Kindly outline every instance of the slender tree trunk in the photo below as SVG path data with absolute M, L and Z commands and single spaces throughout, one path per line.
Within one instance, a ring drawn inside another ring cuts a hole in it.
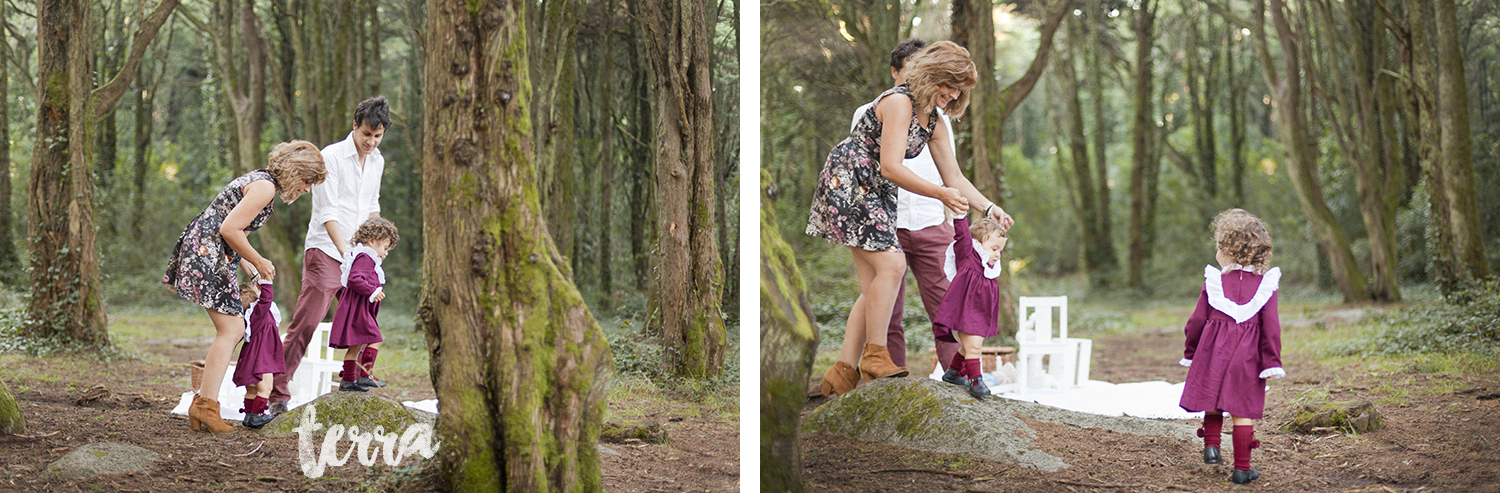
M 723 272 L 716 243 L 714 208 L 716 189 L 712 150 L 713 110 L 710 67 L 708 60 L 709 31 L 708 10 L 703 0 L 651 0 L 643 3 L 645 36 L 654 74 L 654 94 L 657 100 L 655 174 L 658 217 L 656 300 L 653 316 L 669 355 L 669 368 L 677 376 L 710 377 L 718 374 L 726 352 L 726 337 L 721 307 Z
M 124 31 L 124 16 L 121 0 L 115 0 L 111 6 L 103 11 L 104 16 L 95 28 L 99 34 L 97 38 L 102 49 L 95 60 L 94 77 L 95 87 L 102 85 L 119 72 L 128 33 Z M 111 185 L 111 178 L 117 163 L 118 128 L 115 109 L 111 107 L 97 123 L 95 148 L 98 154 L 95 160 L 95 174 L 96 184 L 99 189 L 109 189 Z M 115 223 L 107 220 L 102 227 L 112 229 Z M 103 1 L 95 4 L 101 6 Z
M 1153 141 L 1156 132 L 1152 106 L 1153 86 L 1153 61 L 1155 8 L 1152 0 L 1146 0 L 1134 14 L 1133 25 L 1136 42 L 1133 106 L 1135 110 L 1132 132 L 1132 168 L 1130 188 L 1131 206 L 1130 214 L 1128 286 L 1134 289 L 1144 289 L 1143 273 L 1147 246 L 1145 242 L 1146 204 L 1146 184 L 1149 167 L 1153 165 L 1151 161 Z
M 762 315 L 761 366 L 761 490 L 792 493 L 806 491 L 803 483 L 799 428 L 801 409 L 806 400 L 806 388 L 817 351 L 818 339 L 814 313 L 792 249 L 780 236 L 773 199 L 762 190 L 761 218 L 761 311 Z M 761 170 L 762 183 L 772 183 L 768 172 Z
M 1243 206 L 1246 202 L 1244 183 L 1247 164 L 1245 153 L 1246 140 L 1245 98 L 1247 87 L 1247 83 L 1242 72 L 1236 64 L 1235 59 L 1236 52 L 1240 49 L 1235 39 L 1237 29 L 1226 21 L 1226 36 L 1224 41 L 1227 45 L 1225 52 L 1225 67 L 1230 94 L 1227 102 L 1230 136 L 1231 186 L 1236 204 Z
M 1060 72 L 1065 109 L 1066 131 L 1074 176 L 1071 182 L 1077 201 L 1076 213 L 1081 227 L 1084 248 L 1085 266 L 1091 285 L 1097 288 L 1107 286 L 1112 265 L 1112 247 L 1106 247 L 1110 240 L 1099 230 L 1103 223 L 1102 212 L 1105 208 L 1101 203 L 1104 197 L 1097 188 L 1108 188 L 1097 180 L 1094 165 L 1104 167 L 1103 163 L 1091 163 L 1080 96 L 1080 84 L 1075 71 L 1073 58 L 1059 58 Z M 1074 54 L 1077 44 L 1085 42 L 1086 37 L 1080 32 L 1083 28 L 1076 17 L 1070 24 L 1067 52 Z
M 649 198 L 654 195 L 651 177 L 651 148 L 648 144 L 655 141 L 650 131 L 653 127 L 652 99 L 649 92 L 649 71 L 643 47 L 635 44 L 641 42 L 640 37 L 635 35 L 632 50 L 635 70 L 633 74 L 634 86 L 635 117 L 631 119 L 633 134 L 637 141 L 632 148 L 631 187 L 631 245 L 635 283 L 639 290 L 648 291 L 651 284 L 649 272 L 651 264 L 650 239 L 654 235 L 651 230 L 655 222 L 653 203 Z M 634 8 L 639 19 L 639 3 Z
M 1459 288 L 1460 278 L 1458 262 L 1454 255 L 1453 240 L 1448 196 L 1445 192 L 1443 162 L 1439 125 L 1437 79 L 1434 66 L 1435 54 L 1431 4 L 1427 2 L 1411 2 L 1407 7 L 1409 34 L 1406 57 L 1408 77 L 1405 78 L 1408 103 L 1407 110 L 1416 129 L 1416 145 L 1428 199 L 1428 247 L 1434 273 L 1443 294 L 1452 294 Z
M 16 252 L 13 231 L 13 210 L 11 206 L 12 194 L 10 134 L 9 129 L 9 70 L 10 64 L 0 59 L 0 283 L 9 284 L 15 282 L 15 275 L 19 273 L 19 258 Z M 4 34 L 0 32 L 0 49 L 4 50 L 7 59 L 14 55 Z M 7 7 L 5 2 L 0 2 L 0 20 L 6 19 Z
M 576 208 L 574 164 L 575 140 L 575 53 L 578 6 L 576 0 L 561 0 L 535 4 L 527 18 L 535 23 L 528 35 L 532 47 L 530 68 L 534 91 L 532 116 L 535 153 L 545 187 L 543 200 L 548 210 L 548 227 L 560 250 L 577 261 L 575 251 Z
M 1270 56 L 1264 28 L 1263 0 L 1256 0 L 1256 28 L 1253 34 L 1256 38 L 1257 51 L 1265 77 L 1275 99 L 1276 125 L 1286 148 L 1288 171 L 1299 201 L 1310 222 L 1321 249 L 1328 258 L 1331 271 L 1346 301 L 1364 300 L 1369 298 L 1366 278 L 1354 258 L 1344 231 L 1330 210 L 1324 198 L 1316 166 L 1316 153 L 1308 128 L 1305 106 L 1302 97 L 1302 67 L 1300 48 L 1302 41 L 1292 29 L 1285 15 L 1285 6 L 1282 0 L 1270 0 L 1270 11 L 1283 52 L 1284 79 L 1277 76 Z
M 27 337 L 57 337 L 87 348 L 101 348 L 110 345 L 103 302 L 94 216 L 92 133 L 96 119 L 115 104 L 130 85 L 146 48 L 179 1 L 163 0 L 148 17 L 138 23 L 125 64 L 112 80 L 95 90 L 92 78 L 92 10 L 80 0 L 46 0 L 37 4 L 38 36 L 38 109 L 36 131 L 28 198 L 28 229 L 32 291 L 24 333 Z
M 1104 110 L 1105 100 L 1103 81 L 1105 77 L 1101 61 L 1103 57 L 1099 31 L 1105 27 L 1104 10 L 1098 0 L 1090 0 L 1092 12 L 1088 14 L 1089 63 L 1090 90 L 1093 101 L 1093 148 L 1098 198 L 1095 218 L 1098 244 L 1101 275 L 1095 276 L 1097 280 L 1107 283 L 1117 269 L 1118 262 L 1112 234 L 1112 205 L 1108 174 L 1107 145 L 1109 128 Z
M 613 238 L 612 193 L 615 188 L 614 175 L 615 151 L 613 147 L 614 121 L 614 102 L 615 98 L 613 80 L 615 70 L 614 57 L 614 32 L 615 4 L 613 0 L 605 0 L 603 12 L 603 39 L 602 56 L 597 57 L 602 86 L 600 116 L 601 147 L 600 156 L 600 202 L 598 206 L 601 215 L 600 242 L 600 252 L 598 256 L 598 270 L 600 293 L 600 309 L 607 312 L 612 309 L 613 295 L 613 277 L 612 264 L 615 260 L 612 254 Z
M 155 89 L 154 78 L 143 77 L 144 73 L 137 74 L 138 82 L 134 95 L 134 124 L 132 186 L 133 192 L 133 201 L 130 230 L 137 238 L 142 236 L 142 220 L 145 215 L 145 190 L 148 167 L 148 154 L 151 144 L 154 121 L 151 114 Z M 143 67 L 140 72 L 147 72 Z
M 597 439 L 605 409 L 604 399 L 612 366 L 606 340 L 566 272 L 567 264 L 549 237 L 538 192 L 527 114 L 531 95 L 524 27 L 521 2 L 428 0 L 426 21 L 423 180 L 423 275 L 418 317 L 429 347 L 433 386 L 444 406 L 438 421 L 440 468 L 447 491 L 597 491 L 601 489 Z
M 1438 80 L 1438 101 L 1444 187 L 1448 204 L 1456 259 L 1467 275 L 1477 278 L 1487 278 L 1492 274 L 1485 250 L 1474 185 L 1473 146 L 1470 122 L 1468 92 L 1455 0 L 1434 0 L 1435 14 Z
M 954 41 L 968 49 L 971 57 L 979 71 L 979 84 L 971 91 L 968 109 L 962 122 L 969 125 L 969 157 L 972 161 L 973 180 L 977 187 L 984 187 L 993 200 L 1000 200 L 997 172 L 992 162 L 991 154 L 999 154 L 1004 151 L 997 147 L 991 148 L 992 141 L 998 140 L 998 132 L 990 132 L 988 126 L 997 108 L 991 108 L 998 88 L 993 84 L 995 61 L 995 35 L 992 0 L 959 0 L 954 2 L 953 13 Z M 964 159 L 959 159 L 960 165 L 966 164 Z

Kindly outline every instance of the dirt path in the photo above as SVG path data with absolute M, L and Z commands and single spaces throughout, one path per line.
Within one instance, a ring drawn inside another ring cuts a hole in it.
M 805 479 L 812 490 L 835 492 L 899 491 L 1017 492 L 1112 491 L 1293 491 L 1342 492 L 1441 491 L 1468 492 L 1500 491 L 1500 462 L 1495 447 L 1500 445 L 1500 400 L 1476 400 L 1478 394 L 1500 391 L 1500 372 L 1451 376 L 1420 372 L 1374 373 L 1358 366 L 1333 367 L 1319 363 L 1313 355 L 1288 352 L 1282 356 L 1292 378 L 1272 382 L 1267 396 L 1266 419 L 1257 422 L 1256 433 L 1263 446 L 1254 451 L 1253 464 L 1263 475 L 1248 487 L 1229 483 L 1231 439 L 1224 437 L 1226 464 L 1210 466 L 1200 463 L 1201 442 L 1184 442 L 1028 421 L 1037 434 L 1040 449 L 1071 464 L 1054 474 L 961 455 L 920 452 L 884 444 L 819 434 L 803 436 Z M 1181 356 L 1180 328 L 1161 328 L 1095 339 L 1092 379 L 1115 382 L 1162 380 L 1181 383 L 1186 371 L 1175 364 Z M 1278 427 L 1291 419 L 1299 395 L 1325 392 L 1335 400 L 1364 399 L 1374 401 L 1386 420 L 1386 430 L 1352 436 L 1330 433 L 1314 437 L 1280 431 Z M 819 399 L 807 403 L 804 414 L 823 402 Z M 1181 421 L 1196 427 L 1197 421 Z
M 341 467 L 330 467 L 323 477 L 309 480 L 300 470 L 296 438 L 266 438 L 236 425 L 238 432 L 223 438 L 190 431 L 186 418 L 168 413 L 189 385 L 188 372 L 177 363 L 202 358 L 208 339 L 165 339 L 134 342 L 137 349 L 175 363 L 155 363 L 139 360 L 100 362 L 84 357 L 33 358 L 17 354 L 0 354 L 0 375 L 15 392 L 29 427 L 23 436 L 0 436 L 0 491 L 143 491 L 160 492 L 213 491 L 382 491 L 413 480 L 417 461 L 409 459 L 396 469 L 379 466 L 366 468 L 353 459 Z M 621 406 L 651 404 L 675 443 L 666 445 L 606 445 L 610 451 L 601 451 L 604 489 L 614 492 L 659 491 L 679 492 L 732 491 L 738 486 L 737 427 L 718 418 L 697 416 L 690 403 L 656 399 L 609 404 L 611 414 L 638 412 Z M 88 443 L 108 441 L 135 445 L 159 453 L 159 459 L 144 473 L 76 481 L 55 480 L 44 469 L 69 451 Z M 390 375 L 390 387 L 376 391 L 397 400 L 420 400 L 435 396 L 426 378 Z M 77 404 L 80 396 L 94 385 L 104 385 L 111 395 L 87 406 Z

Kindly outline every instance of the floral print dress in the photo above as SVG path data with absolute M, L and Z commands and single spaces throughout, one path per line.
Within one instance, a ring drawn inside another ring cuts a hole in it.
M 910 88 L 903 84 L 882 93 L 865 113 L 847 138 L 833 148 L 822 169 L 814 196 L 806 234 L 822 238 L 833 243 L 873 251 L 901 251 L 896 232 L 897 187 L 881 174 L 879 157 L 882 126 L 875 113 L 880 100 L 891 94 L 901 94 L 911 98 Z M 905 159 L 914 158 L 919 154 L 932 136 L 937 119 L 936 112 L 929 116 L 929 126 L 922 127 L 914 108 L 908 132 Z
M 244 188 L 253 181 L 262 180 L 274 181 L 266 169 L 250 172 L 235 179 L 225 186 L 205 211 L 199 215 L 187 226 L 176 244 L 162 282 L 173 288 L 179 296 L 212 310 L 229 315 L 241 315 L 243 308 L 236 280 L 241 256 L 232 250 L 219 233 L 220 225 L 244 196 Z M 273 212 L 269 202 L 245 229 L 246 233 L 255 231 L 262 227 Z

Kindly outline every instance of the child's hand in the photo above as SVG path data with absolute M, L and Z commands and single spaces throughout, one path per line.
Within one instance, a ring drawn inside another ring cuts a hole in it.
M 375 293 L 372 297 L 372 302 L 379 302 L 385 298 L 385 293 L 382 291 Z

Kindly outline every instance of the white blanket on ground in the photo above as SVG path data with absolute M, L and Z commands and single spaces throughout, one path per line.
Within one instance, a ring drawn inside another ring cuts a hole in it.
M 1185 387 L 1184 383 L 1173 384 L 1163 381 L 1136 382 L 1116 384 L 1102 381 L 1090 380 L 1081 387 L 1061 390 L 1049 389 L 1032 389 L 1027 397 L 1022 398 L 1017 391 L 1017 384 L 1000 384 L 1000 379 L 993 373 L 985 373 L 984 378 L 994 394 L 1005 398 L 1035 402 L 1039 404 L 1075 411 L 1110 416 L 1124 416 L 1161 419 L 1190 419 L 1201 418 L 1203 413 L 1187 412 L 1178 406 Z M 930 378 L 941 380 L 940 366 Z

